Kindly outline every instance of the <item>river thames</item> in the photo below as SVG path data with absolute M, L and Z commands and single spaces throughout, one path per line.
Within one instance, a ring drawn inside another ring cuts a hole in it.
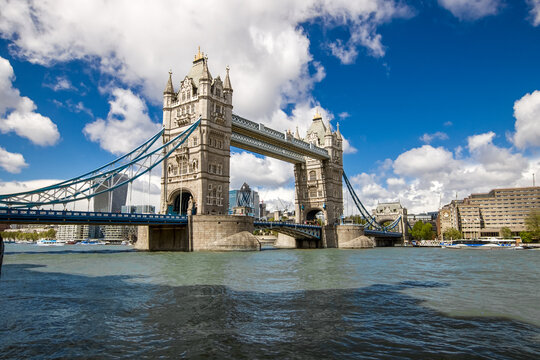
M 272 250 L 244 253 L 194 253 L 136 252 L 122 246 L 90 246 L 38 247 L 33 245 L 7 244 L 0 283 L 0 359 L 113 358 L 136 358 L 300 359 L 305 358 L 406 359 L 532 359 L 540 355 L 540 251 L 501 250 L 497 251 L 454 250 L 435 248 L 377 248 L 370 250 Z

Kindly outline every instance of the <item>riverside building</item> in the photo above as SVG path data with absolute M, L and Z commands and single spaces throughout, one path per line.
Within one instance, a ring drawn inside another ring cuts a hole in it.
M 439 212 L 438 220 L 439 224 L 438 228 L 439 238 L 448 228 L 454 228 L 462 232 L 464 239 L 471 239 L 490 236 L 499 236 L 501 228 L 506 227 L 510 229 L 513 235 L 519 235 L 519 231 L 526 231 L 525 220 L 533 209 L 540 209 L 540 187 L 530 187 L 495 189 L 487 193 L 473 194 L 462 200 L 454 200 L 449 204 L 445 205 Z

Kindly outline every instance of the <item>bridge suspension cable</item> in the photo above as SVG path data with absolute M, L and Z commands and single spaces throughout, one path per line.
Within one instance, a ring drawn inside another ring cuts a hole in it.
M 355 205 L 358 209 L 361 215 L 366 221 L 365 228 L 370 228 L 386 232 L 394 229 L 399 223 L 402 217 L 400 216 L 390 224 L 386 226 L 382 226 L 378 224 L 375 218 L 369 213 L 360 200 L 355 191 L 344 171 L 343 173 L 343 178 Z
M 144 143 L 125 155 L 90 172 L 56 184 L 30 191 L 4 195 L 0 195 L 0 204 L 16 208 L 28 208 L 45 205 L 64 204 L 94 197 L 100 194 L 111 191 L 132 182 L 151 170 L 158 165 L 184 143 L 200 123 L 200 118 L 185 130 L 164 144 L 152 150 L 152 146 L 164 132 L 163 128 Z

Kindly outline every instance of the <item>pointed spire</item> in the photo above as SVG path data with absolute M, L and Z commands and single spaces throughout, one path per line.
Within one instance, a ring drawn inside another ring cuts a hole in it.
M 169 70 L 169 76 L 168 81 L 166 87 L 164 91 L 164 94 L 174 94 L 174 90 L 172 82 L 172 72 L 173 71 Z
M 198 52 L 194 57 L 194 62 L 196 62 L 204 58 L 204 53 L 201 53 L 200 48 L 200 46 L 198 46 Z
M 299 130 L 297 125 L 296 128 L 296 129 L 294 137 L 297 139 L 300 139 Z
M 319 108 L 316 108 L 316 112 L 313 118 L 313 120 L 323 119 L 321 118 L 323 117 L 319 114 L 318 109 Z
M 224 84 L 224 90 L 228 90 L 232 91 L 232 88 L 229 75 L 229 71 L 230 69 L 228 65 L 227 64 L 226 71 L 226 76 Z
M 326 127 L 325 134 L 325 136 L 332 135 L 331 129 L 330 127 L 330 123 L 328 123 Z
M 337 123 L 337 127 L 336 134 L 338 139 L 342 139 L 342 136 L 340 132 L 339 126 L 339 122 Z
M 203 69 L 202 74 L 200 78 L 200 80 L 210 80 L 211 78 L 210 72 L 209 72 L 207 64 L 208 58 L 206 57 L 204 57 L 203 62 Z

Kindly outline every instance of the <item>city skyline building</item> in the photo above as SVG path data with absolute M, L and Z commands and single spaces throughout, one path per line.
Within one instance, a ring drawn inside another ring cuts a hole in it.
M 127 213 L 148 214 L 155 214 L 155 206 L 146 204 L 147 205 L 125 205 L 121 207 L 121 212 L 123 213 Z
M 245 181 L 239 190 L 229 190 L 229 214 L 241 214 L 255 217 L 257 219 L 261 217 L 260 200 L 258 192 L 251 189 Z M 235 208 L 237 208 L 236 213 Z M 238 209 L 241 208 L 242 210 Z
M 122 208 L 126 203 L 128 188 L 127 184 L 111 191 L 105 192 L 101 194 L 94 196 L 93 201 L 93 207 L 95 212 L 107 212 L 120 213 Z M 129 176 L 122 174 L 117 174 L 111 178 L 113 179 L 109 179 L 107 186 L 101 185 L 95 188 L 95 192 L 99 192 L 107 189 L 114 185 L 122 182 L 127 180 Z
M 532 210 L 540 209 L 540 186 L 530 187 L 508 188 L 494 189 L 487 193 L 472 194 L 461 200 L 453 200 L 439 211 L 438 220 L 438 234 L 440 238 L 447 229 L 453 228 L 459 230 L 465 239 L 472 239 L 489 236 L 499 236 L 502 227 L 506 227 L 511 230 L 513 236 L 518 236 L 520 232 L 526 230 L 525 220 Z

